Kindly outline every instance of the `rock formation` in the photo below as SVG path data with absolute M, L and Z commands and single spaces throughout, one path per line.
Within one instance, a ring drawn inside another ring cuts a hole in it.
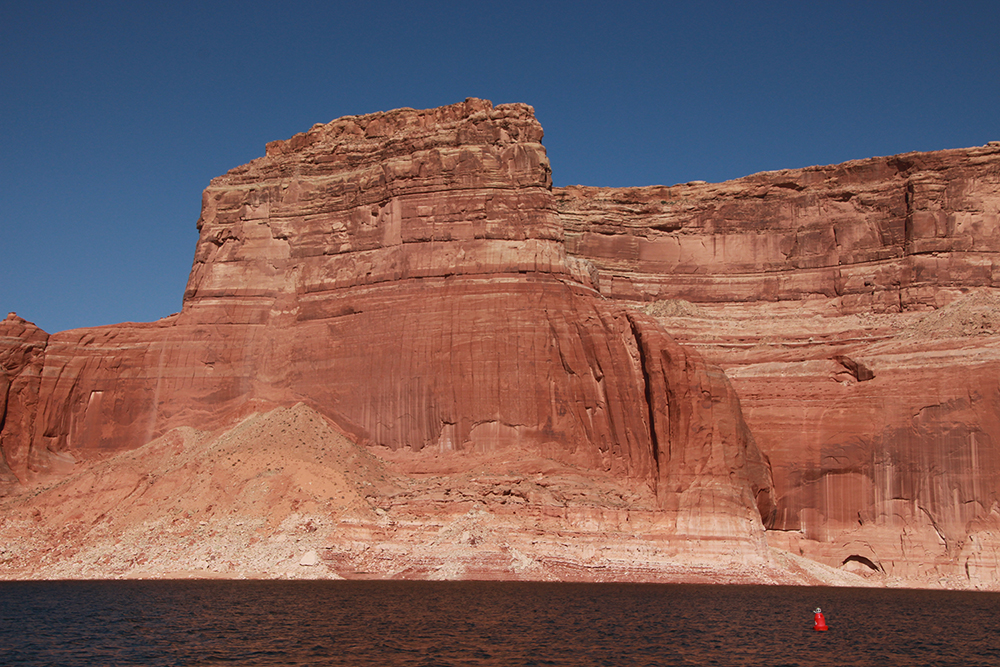
M 1000 144 L 760 174 L 726 183 L 619 189 L 554 187 L 532 108 L 471 99 L 448 107 L 342 118 L 266 147 L 266 155 L 213 180 L 204 193 L 197 249 L 181 312 L 150 324 L 125 324 L 47 334 L 12 314 L 0 324 L 0 480 L 4 577 L 160 576 L 189 572 L 227 576 L 350 576 L 899 584 L 999 588 L 1000 522 L 1000 318 L 994 280 L 1000 243 Z
M 41 372 L 48 335 L 37 327 L 10 312 L 0 324 L 0 399 L 0 449 L 3 455 L 0 459 L 0 493 L 19 487 L 19 478 L 13 471 L 20 471 L 24 480 L 30 451 L 30 435 L 33 431 L 33 422 L 37 409 Z
M 676 337 L 725 369 L 741 399 L 743 412 L 761 450 L 770 458 L 774 479 L 776 514 L 768 520 L 770 542 L 833 566 L 851 568 L 878 579 L 884 575 L 924 584 L 997 586 L 1000 473 L 997 445 L 1000 441 L 1000 291 L 1000 141 L 984 147 L 863 160 L 839 165 L 758 174 L 727 183 L 627 189 L 567 188 L 555 191 L 569 251 L 594 262 L 600 292 L 654 313 Z
M 19 320 L 10 320 L 10 403 L 18 406 L 18 418 L 4 423 L 3 446 L 9 468 L 23 482 L 59 475 L 190 427 L 211 431 L 279 406 L 308 405 L 358 445 L 405 455 L 396 468 L 462 472 L 485 456 L 498 466 L 531 459 L 540 467 L 572 466 L 652 496 L 658 530 L 681 538 L 731 541 L 754 553 L 763 546 L 760 515 L 772 513 L 769 470 L 743 421 L 738 400 L 723 373 L 673 342 L 653 318 L 611 303 L 594 291 L 588 265 L 566 255 L 538 122 L 529 106 L 471 101 L 425 112 L 407 109 L 337 120 L 267 146 L 267 155 L 213 180 L 203 196 L 200 235 L 182 312 L 151 324 L 129 324 L 57 333 L 35 343 L 35 330 Z

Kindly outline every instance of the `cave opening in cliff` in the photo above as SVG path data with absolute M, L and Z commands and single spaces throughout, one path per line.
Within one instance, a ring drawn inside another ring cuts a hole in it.
M 849 563 L 858 563 L 870 569 L 875 572 L 881 572 L 882 568 L 871 560 L 863 556 L 855 554 L 852 554 L 843 560 L 842 565 L 846 565 Z

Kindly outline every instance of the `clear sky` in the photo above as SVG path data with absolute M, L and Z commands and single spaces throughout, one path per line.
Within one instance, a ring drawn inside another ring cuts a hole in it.
M 877 155 L 978 145 L 1000 138 L 1000 1 L 730 2 L 336 2 L 88 2 L 0 1 L 0 249 L 2 253 L 0 317 L 12 310 L 50 332 L 127 321 L 151 321 L 179 310 L 194 251 L 201 193 L 211 178 L 263 154 L 265 144 L 338 117 L 403 107 L 430 108 L 473 97 L 532 104 L 543 127 L 555 184 L 621 186 L 726 180 L 765 170 L 828 164 Z

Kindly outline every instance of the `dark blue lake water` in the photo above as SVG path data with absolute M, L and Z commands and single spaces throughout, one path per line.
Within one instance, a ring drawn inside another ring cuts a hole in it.
M 847 665 L 851 666 L 1000 665 L 999 594 L 783 587 L 447 582 L 299 582 L 177 581 L 169 582 L 0 582 L 0 665 L 457 665 L 614 665 Z M 812 630 L 813 607 L 822 606 L 831 630 L 823 634 Z

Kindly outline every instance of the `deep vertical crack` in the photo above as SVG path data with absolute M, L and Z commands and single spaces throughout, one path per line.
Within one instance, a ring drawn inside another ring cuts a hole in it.
M 630 315 L 626 315 L 632 331 L 636 340 L 639 354 L 639 362 L 644 384 L 644 395 L 646 406 L 653 460 L 656 472 L 656 478 L 659 479 L 660 465 L 659 437 L 657 433 L 651 381 L 647 361 L 648 353 L 641 334 L 634 319 Z
M 8 378 L 7 386 L 4 391 L 2 406 L 0 410 L 0 435 L 2 435 L 4 428 L 6 419 L 8 404 L 10 396 L 10 391 L 12 383 Z

